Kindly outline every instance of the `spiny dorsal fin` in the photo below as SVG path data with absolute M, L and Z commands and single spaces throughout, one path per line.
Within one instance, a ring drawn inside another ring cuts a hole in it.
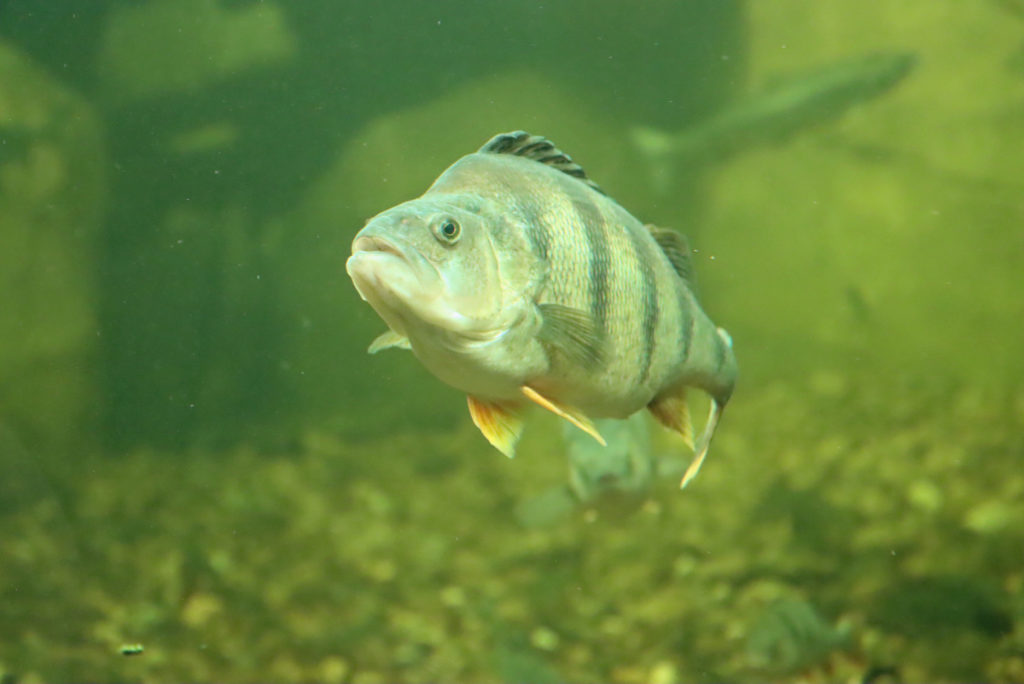
M 585 171 L 566 154 L 560 150 L 549 140 L 541 136 L 532 135 L 522 130 L 497 135 L 480 148 L 479 153 L 512 154 L 529 158 L 542 163 L 547 164 L 585 183 L 600 193 L 605 194 L 603 190 L 595 183 L 587 178 Z
M 681 234 L 673 230 L 661 228 L 647 223 L 647 228 L 680 277 L 688 284 L 692 283 L 692 267 L 690 257 L 690 249 L 686 238 Z

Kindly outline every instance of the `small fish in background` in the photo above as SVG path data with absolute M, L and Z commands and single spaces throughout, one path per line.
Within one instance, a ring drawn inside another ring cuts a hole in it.
M 812 604 L 802 599 L 780 599 L 767 606 L 754 621 L 747 635 L 746 652 L 750 666 L 757 671 L 784 674 L 790 674 L 823 664 L 833 651 L 847 649 L 851 644 L 851 631 L 849 625 L 841 624 L 835 627 L 826 622 Z
M 651 443 L 649 420 L 643 412 L 637 412 L 625 420 L 600 419 L 593 422 L 608 444 L 603 446 L 570 424 L 564 424 L 563 442 L 568 464 L 568 478 L 566 482 L 520 502 L 516 509 L 516 518 L 526 527 L 542 527 L 550 525 L 583 505 L 600 504 L 614 508 L 616 504 L 639 504 L 650 490 L 654 480 L 662 471 Z
M 606 419 L 595 422 L 607 444 L 603 447 L 570 425 L 566 424 L 563 435 L 567 448 L 569 471 L 569 487 L 580 501 L 586 502 L 612 491 L 627 493 L 644 493 L 649 489 L 657 473 L 657 464 L 651 441 L 647 417 L 642 413 L 637 413 L 625 420 Z
M 369 347 L 371 352 L 390 347 L 407 347 L 440 380 L 466 393 L 472 419 L 491 444 L 511 458 L 523 427 L 522 409 L 531 402 L 546 408 L 605 444 L 592 418 L 626 418 L 644 408 L 692 445 L 686 391 L 695 386 L 711 395 L 711 410 L 680 486 L 685 486 L 698 472 L 735 383 L 737 368 L 729 335 L 713 324 L 698 304 L 692 288 L 690 254 L 684 238 L 676 232 L 642 224 L 588 179 L 583 169 L 545 138 L 518 131 L 499 135 L 449 167 L 420 198 L 407 201 L 372 218 L 355 237 L 346 267 L 357 290 L 390 328 Z
M 723 162 L 738 154 L 765 144 L 780 143 L 803 131 L 838 119 L 849 110 L 884 94 L 904 79 L 916 65 L 916 56 L 909 53 L 881 53 L 846 59 L 818 69 L 811 73 L 788 78 L 778 84 L 746 98 L 700 123 L 675 133 L 642 126 L 631 128 L 629 135 L 634 147 L 648 159 L 656 189 L 666 193 L 671 187 L 674 167 L 696 167 Z

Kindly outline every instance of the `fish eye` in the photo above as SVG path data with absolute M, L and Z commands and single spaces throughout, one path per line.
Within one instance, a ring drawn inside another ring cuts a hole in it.
M 437 225 L 436 234 L 441 241 L 449 244 L 453 244 L 458 241 L 461 233 L 461 228 L 458 222 L 451 218 L 446 218 Z

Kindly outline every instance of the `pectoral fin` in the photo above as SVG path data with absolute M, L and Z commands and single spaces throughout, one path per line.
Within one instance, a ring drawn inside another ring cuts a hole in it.
M 537 305 L 542 317 L 542 323 L 539 333 L 540 340 L 551 348 L 556 349 L 570 359 L 586 368 L 592 367 L 600 362 L 601 354 L 600 338 L 592 317 L 588 313 L 574 308 L 551 303 Z
M 390 348 L 397 348 L 411 350 L 409 339 L 391 330 L 388 330 L 373 340 L 368 349 L 368 354 L 375 354 L 382 350 Z
M 648 408 L 651 413 L 663 426 L 680 434 L 688 448 L 694 449 L 693 430 L 686 396 L 686 392 L 684 388 L 676 394 L 664 397 L 650 404 Z
M 474 423 L 493 446 L 510 458 L 514 457 L 515 447 L 523 428 L 523 422 L 515 405 L 487 402 L 468 395 L 469 412 Z
M 557 403 L 547 398 L 528 386 L 524 385 L 520 389 L 526 397 L 548 410 L 563 418 L 590 435 L 603 446 L 606 446 L 606 442 L 586 415 L 572 407 Z

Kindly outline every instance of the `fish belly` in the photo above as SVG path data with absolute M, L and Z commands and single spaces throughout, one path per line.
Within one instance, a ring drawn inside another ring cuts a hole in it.
M 490 343 L 454 349 L 443 341 L 420 338 L 412 340 L 413 352 L 430 373 L 446 384 L 469 395 L 480 399 L 496 401 L 522 401 L 522 386 L 527 383 L 527 378 L 536 377 L 545 373 L 548 368 L 548 360 L 543 348 L 535 341 L 522 341 L 506 337 Z

